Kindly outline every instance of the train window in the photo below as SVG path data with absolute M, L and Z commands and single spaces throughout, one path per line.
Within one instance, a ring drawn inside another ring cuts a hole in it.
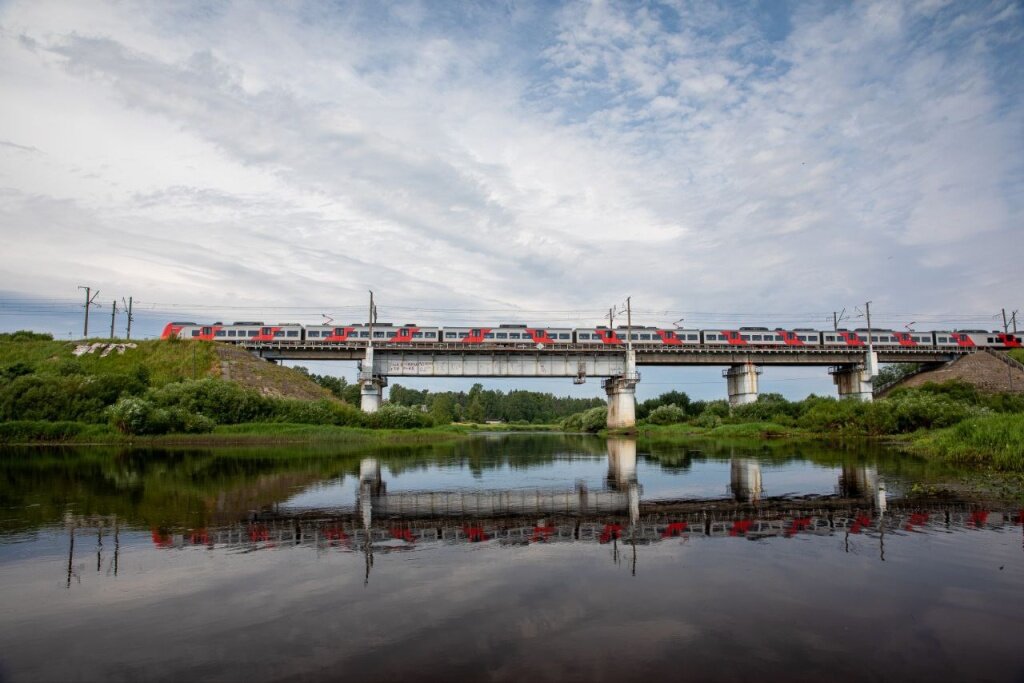
M 568 333 L 560 333 L 558 336 L 559 339 L 564 340 L 569 340 L 570 338 L 570 334 Z
M 651 339 L 651 335 L 649 334 L 640 334 L 640 340 L 646 341 L 650 341 Z
M 273 333 L 273 337 L 277 338 L 284 337 L 284 331 L 282 330 L 277 330 Z
M 235 335 L 235 331 L 233 330 L 229 330 L 226 332 L 226 336 L 230 337 L 234 337 Z
M 390 332 L 387 332 L 387 338 L 390 339 L 394 338 L 396 336 L 396 332 L 392 331 L 388 331 Z
M 484 334 L 483 337 L 485 339 L 493 339 L 495 335 L 491 332 Z
M 589 340 L 592 336 L 588 333 L 578 333 L 578 339 L 581 340 Z
M 509 338 L 507 333 L 499 332 L 500 333 L 496 333 L 495 338 L 500 339 L 505 339 Z
M 362 331 L 357 334 L 361 338 L 368 338 L 369 334 L 368 331 Z
M 458 336 L 458 334 L 454 332 L 445 332 L 444 336 L 445 336 L 446 339 L 456 339 Z
M 825 341 L 828 342 L 834 342 L 835 340 L 835 336 L 831 335 L 826 335 L 825 337 Z
M 250 337 L 254 337 L 258 336 L 259 332 L 258 330 L 249 330 L 248 332 L 248 336 Z
M 200 331 L 197 329 L 195 329 L 191 331 L 191 336 L 196 337 L 200 335 Z
M 421 332 L 416 332 L 412 334 L 412 338 L 421 338 L 423 337 L 423 333 Z
M 216 337 L 225 337 L 226 335 L 226 331 L 222 330 L 218 330 L 214 333 Z
M 992 337 L 988 337 L 987 339 L 987 343 L 992 344 L 996 343 L 995 342 L 995 339 Z
M 287 337 L 298 337 L 300 333 L 296 330 L 289 330 L 285 333 Z
M 320 336 L 320 331 L 314 330 L 307 330 L 307 338 L 319 338 Z
M 698 339 L 698 335 L 696 334 L 688 334 L 686 337 L 688 341 L 697 341 Z
M 508 333 L 508 338 L 516 340 L 521 339 L 521 337 L 520 333 Z
M 376 338 L 385 338 L 386 334 L 387 333 L 379 331 L 373 333 L 373 337 Z
M 742 339 L 746 341 L 750 341 L 751 339 L 751 335 L 747 334 L 742 334 L 744 335 L 739 335 Z
M 762 335 L 756 334 L 750 336 L 750 340 L 753 341 L 762 341 Z M 766 338 L 769 335 L 765 335 Z

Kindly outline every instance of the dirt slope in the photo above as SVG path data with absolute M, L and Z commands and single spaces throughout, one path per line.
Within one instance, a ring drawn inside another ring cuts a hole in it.
M 986 352 L 979 351 L 961 358 L 938 369 L 917 374 L 891 387 L 886 393 L 898 387 L 916 387 L 928 382 L 940 383 L 952 380 L 959 380 L 976 386 L 981 390 L 987 392 L 1024 391 L 1024 371 L 1017 367 L 1009 367 L 1006 363 Z
M 227 345 L 215 344 L 219 362 L 213 371 L 224 379 L 239 383 L 248 388 L 254 389 L 267 396 L 308 400 L 329 399 L 333 397 L 328 390 L 320 386 L 299 371 L 274 364 L 260 359 L 242 349 Z

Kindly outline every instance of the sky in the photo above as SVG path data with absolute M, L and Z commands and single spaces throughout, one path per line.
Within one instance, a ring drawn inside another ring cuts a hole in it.
M 631 296 L 636 324 L 695 327 L 753 325 L 831 327 L 832 311 L 846 311 L 850 327 L 870 299 L 875 326 L 926 329 L 999 326 L 1001 309 L 1021 309 L 1024 200 L 1024 6 L 1019 1 L 737 2 L 218 2 L 65 2 L 0 0 L 0 331 L 30 327 L 80 337 L 82 284 L 101 291 L 93 325 L 109 330 L 110 302 L 133 296 L 136 337 L 157 334 L 166 320 L 356 321 L 364 319 L 369 289 L 375 292 L 382 320 L 405 323 L 590 325 Z M 679 387 L 698 397 L 725 397 L 720 370 L 648 370 L 640 397 Z M 833 392 L 824 370 L 767 369 L 761 389 L 792 395 Z M 597 383 L 574 388 L 567 380 L 518 386 L 579 395 L 599 395 Z M 354 368 L 325 363 L 317 370 L 352 374 Z

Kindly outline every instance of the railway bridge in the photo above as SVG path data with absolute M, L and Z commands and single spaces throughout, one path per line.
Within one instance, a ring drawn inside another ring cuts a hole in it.
M 938 366 L 975 350 L 967 347 L 934 348 L 922 347 L 860 347 L 725 347 L 718 345 L 657 346 L 640 344 L 611 347 L 575 344 L 505 346 L 451 342 L 387 342 L 377 346 L 360 342 L 280 341 L 240 342 L 251 352 L 269 361 L 300 360 L 341 360 L 358 362 L 362 410 L 376 412 L 389 377 L 571 378 L 575 383 L 583 383 L 589 377 L 601 378 L 608 398 L 608 428 L 613 429 L 635 426 L 635 389 L 641 379 L 640 366 L 722 366 L 731 406 L 755 402 L 758 395 L 758 379 L 764 366 L 817 366 L 829 369 L 840 397 L 871 401 L 879 363 L 919 363 Z

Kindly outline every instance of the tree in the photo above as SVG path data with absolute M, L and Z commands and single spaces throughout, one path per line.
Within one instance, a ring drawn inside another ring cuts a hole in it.
M 468 421 L 475 423 L 481 423 L 486 420 L 486 416 L 482 400 L 478 394 L 471 400 L 466 412 L 466 417 Z M 480 385 L 474 385 L 475 388 Z
M 439 425 L 450 424 L 453 419 L 453 411 L 454 405 L 452 399 L 446 394 L 442 394 L 435 397 L 431 403 L 430 409 L 430 413 L 435 423 Z

